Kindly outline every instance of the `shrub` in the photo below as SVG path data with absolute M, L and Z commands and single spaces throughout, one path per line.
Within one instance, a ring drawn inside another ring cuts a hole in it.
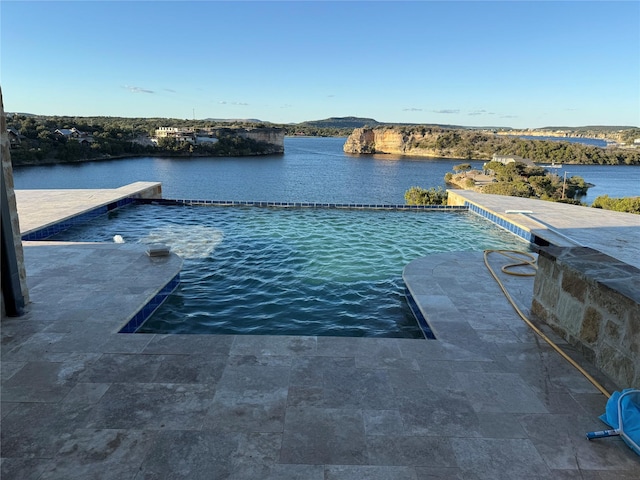
M 529 198 L 533 196 L 533 190 L 530 185 L 521 181 L 504 181 L 496 183 L 488 184 L 482 187 L 482 193 L 503 195 Z
M 597 196 L 591 206 L 594 208 L 598 208 L 629 213 L 640 214 L 640 197 L 634 197 L 612 198 L 607 195 Z
M 415 186 L 409 189 L 404 195 L 406 204 L 409 205 L 446 205 L 448 200 L 448 193 L 441 188 L 442 187 L 426 189 Z

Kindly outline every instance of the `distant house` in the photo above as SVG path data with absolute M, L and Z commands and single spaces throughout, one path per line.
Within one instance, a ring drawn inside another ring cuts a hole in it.
M 78 138 L 86 135 L 85 133 L 78 130 L 75 127 L 71 129 L 55 129 L 54 134 L 62 136 L 68 138 Z
M 494 153 L 492 157 L 492 161 L 499 162 L 505 165 L 512 163 L 522 163 L 528 166 L 535 166 L 535 164 L 532 160 L 528 159 L 515 155 L 499 155 Z
M 15 148 L 21 144 L 21 140 L 19 132 L 16 129 L 12 128 L 7 128 L 7 132 L 9 139 L 10 144 L 10 148 Z
M 192 144 L 196 143 L 196 134 L 193 128 L 188 128 L 165 127 L 159 127 L 156 131 L 156 135 L 154 143 L 156 143 L 161 138 L 172 138 L 179 142 L 187 142 Z
M 58 135 L 70 140 L 76 141 L 82 144 L 88 144 L 93 142 L 92 136 L 73 127 L 74 128 L 68 129 L 56 129 L 54 132 L 55 135 Z
M 193 144 L 214 144 L 218 142 L 218 140 L 213 129 L 205 129 L 196 131 L 195 129 L 191 128 L 165 127 L 159 127 L 156 131 L 156 136 L 150 140 L 155 144 L 158 144 L 159 139 L 164 138 L 172 138 L 179 142 L 187 142 Z

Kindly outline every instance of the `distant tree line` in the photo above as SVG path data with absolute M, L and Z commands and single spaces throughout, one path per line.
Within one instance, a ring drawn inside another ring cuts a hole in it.
M 219 124 L 214 122 L 156 118 L 84 117 L 9 115 L 7 119 L 7 127 L 15 129 L 20 135 L 20 145 L 11 151 L 12 161 L 16 165 L 82 161 L 127 156 L 154 155 L 185 155 L 238 156 L 272 153 L 268 144 L 230 134 L 222 135 L 215 144 L 194 145 L 169 139 L 160 139 L 158 147 L 149 143 L 148 138 L 154 136 L 156 129 L 162 126 L 201 129 L 223 126 L 258 128 L 264 124 L 228 123 Z M 86 133 L 92 138 L 90 142 L 80 142 L 55 133 L 56 130 L 73 128 Z M 146 143 L 138 140 L 147 139 Z
M 611 147 L 605 148 L 577 143 L 542 140 L 532 140 L 491 134 L 486 132 L 460 129 L 458 130 L 440 129 L 436 127 L 401 127 L 400 131 L 407 136 L 410 148 L 421 148 L 451 158 L 478 159 L 490 159 L 494 154 L 505 155 L 515 155 L 532 160 L 537 163 L 595 164 L 606 165 L 640 165 L 640 149 L 624 149 Z
M 110 157 L 145 155 L 185 155 L 192 154 L 231 155 L 258 154 L 264 146 L 253 143 L 247 139 L 223 141 L 216 149 L 211 145 L 198 145 L 191 148 L 187 145 L 167 145 L 159 148 L 139 143 L 136 139 L 153 136 L 157 128 L 164 126 L 183 128 L 203 129 L 223 127 L 244 128 L 276 127 L 283 129 L 288 136 L 298 135 L 328 137 L 348 137 L 353 131 L 353 125 L 363 124 L 379 128 L 382 124 L 372 119 L 362 119 L 355 117 L 334 118 L 320 121 L 291 124 L 279 124 L 245 121 L 225 121 L 158 118 L 42 116 L 11 114 L 7 116 L 7 125 L 21 133 L 22 144 L 11 152 L 15 163 L 41 163 L 47 161 L 79 161 Z M 452 158 L 477 159 L 490 159 L 494 153 L 502 155 L 517 155 L 539 162 L 627 165 L 640 165 L 640 149 L 603 148 L 575 143 L 525 139 L 495 135 L 486 131 L 461 128 L 448 128 L 432 125 L 388 125 L 384 128 L 398 128 L 407 138 L 411 147 L 423 148 L 432 152 L 436 156 L 440 155 Z M 91 134 L 93 141 L 90 145 L 83 145 L 52 133 L 57 129 L 74 128 Z M 630 144 L 636 138 L 640 138 L 640 129 L 630 128 L 617 133 Z

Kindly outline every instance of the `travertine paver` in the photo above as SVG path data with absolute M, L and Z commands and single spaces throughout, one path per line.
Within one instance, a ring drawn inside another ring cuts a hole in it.
M 105 273 L 115 268 L 119 258 L 113 254 L 109 265 L 88 254 L 81 257 L 98 281 L 91 286 L 94 295 L 50 309 L 42 302 L 81 288 L 68 277 L 63 283 L 47 277 L 41 258 L 30 254 L 46 246 L 26 248 L 27 269 L 35 272 L 34 302 L 25 318 L 2 319 L 2 478 L 104 478 L 108 479 L 183 478 L 425 479 L 430 478 L 571 478 L 583 475 L 631 478 L 640 467 L 637 457 L 617 438 L 587 442 L 585 432 L 604 427 L 597 417 L 604 409 L 605 397 L 525 327 L 499 293 L 485 269 L 480 253 L 444 254 L 417 260 L 407 267 L 406 276 L 410 285 L 427 285 L 449 301 L 424 308 L 441 340 L 432 341 L 403 339 L 365 338 L 116 334 L 115 329 L 131 306 L 122 302 L 122 295 L 109 295 L 115 285 Z M 509 286 L 524 291 L 530 290 L 532 279 L 509 280 Z M 47 268 L 59 271 L 68 259 L 51 255 Z M 120 280 L 119 292 L 138 285 L 133 275 Z M 458 269 L 455 277 L 433 275 L 444 267 Z M 478 280 L 470 290 L 467 278 Z
M 640 215 L 618 212 L 533 199 L 486 194 L 463 190 L 453 190 L 455 194 L 496 214 L 501 216 L 543 238 L 548 238 L 555 244 L 561 246 L 588 246 L 634 266 L 640 267 Z M 531 211 L 531 213 L 504 213 L 509 210 Z
M 28 246 L 25 253 L 33 302 L 23 318 L 2 318 L 2 385 L 1 479 L 212 479 L 389 479 L 638 478 L 640 460 L 618 437 L 587 442 L 584 433 L 605 427 L 597 418 L 604 410 L 605 396 L 521 323 L 486 270 L 480 252 L 435 255 L 414 261 L 405 270 L 405 280 L 440 338 L 436 341 L 374 338 L 118 334 L 117 329 L 147 293 L 141 285 L 137 260 L 113 252 L 118 245 L 60 247 Z M 533 278 L 509 277 L 504 281 L 523 306 L 530 304 Z M 616 387 L 591 371 L 609 390 Z
M 136 182 L 119 188 L 111 189 L 20 190 L 15 190 L 21 233 L 24 234 L 51 225 L 93 209 L 112 203 L 130 196 L 143 195 L 147 192 L 160 191 L 160 182 Z

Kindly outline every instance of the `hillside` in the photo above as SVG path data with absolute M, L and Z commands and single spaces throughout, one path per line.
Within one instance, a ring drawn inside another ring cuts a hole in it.
M 490 160 L 493 154 L 506 155 L 517 155 L 535 162 L 546 163 L 552 162 L 571 164 L 621 164 L 636 165 L 640 164 L 640 149 L 626 149 L 610 147 L 603 148 L 575 143 L 539 140 L 529 140 L 481 131 L 442 128 L 427 126 L 393 127 L 361 128 L 355 129 L 347 139 L 343 148 L 346 153 L 364 154 L 385 153 L 421 157 L 425 157 Z
M 349 116 L 351 117 L 333 117 L 321 120 L 305 121 L 296 125 L 300 126 L 306 126 L 324 128 L 348 128 L 353 129 L 368 126 L 372 127 L 377 126 L 382 124 L 374 119 L 368 118 L 355 117 Z
M 15 166 L 77 162 L 146 155 L 171 156 L 246 156 L 279 154 L 284 152 L 284 129 L 270 128 L 256 124 L 245 126 L 223 126 L 215 127 L 202 121 L 196 122 L 185 120 L 153 118 L 91 117 L 61 117 L 29 116 L 13 114 L 6 117 L 10 140 L 12 161 Z M 180 139 L 166 136 L 153 143 L 150 138 L 156 134 L 156 129 L 165 126 L 176 127 L 185 131 Z M 205 136 L 214 137 L 216 141 L 200 141 Z

